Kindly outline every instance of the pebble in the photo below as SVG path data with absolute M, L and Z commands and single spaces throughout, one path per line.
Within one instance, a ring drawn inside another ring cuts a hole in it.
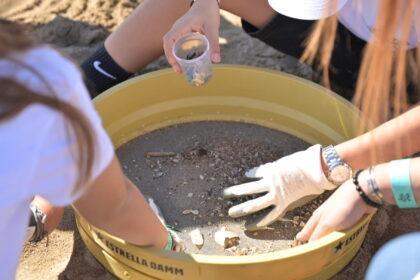
M 190 199 L 193 195 L 193 193 L 188 193 L 187 195 Z
M 303 228 L 306 224 L 305 222 L 301 221 L 299 225 L 299 226 Z
M 190 232 L 190 234 L 191 240 L 193 244 L 197 246 L 200 250 L 204 243 L 204 239 L 202 234 L 198 228 L 197 228 Z
M 204 180 L 204 176 L 203 175 L 199 175 L 200 180 Z

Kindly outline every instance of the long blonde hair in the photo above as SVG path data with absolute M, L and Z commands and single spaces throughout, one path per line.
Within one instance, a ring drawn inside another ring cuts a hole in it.
M 408 109 L 407 94 L 407 84 L 411 81 L 415 86 L 420 80 L 420 52 L 418 46 L 413 50 L 408 51 L 408 42 L 414 16 L 414 10 L 417 0 L 398 1 L 394 0 L 381 0 L 378 8 L 377 19 L 373 31 L 372 39 L 366 45 L 358 78 L 353 102 L 361 111 L 366 121 L 361 124 L 361 132 L 371 129 L 388 120 L 401 114 Z M 319 20 L 316 24 L 306 43 L 306 48 L 300 60 L 312 64 L 317 57 L 323 76 L 323 85 L 330 87 L 328 72 L 332 53 L 334 46 L 338 22 L 337 15 Z M 394 38 L 398 31 L 400 35 L 398 44 Z
M 46 106 L 63 114 L 67 121 L 71 130 L 75 133 L 77 141 L 77 154 L 74 155 L 79 167 L 79 174 L 74 191 L 76 191 L 90 176 L 94 158 L 94 151 L 93 136 L 91 132 L 89 124 L 82 113 L 72 105 L 62 101 L 54 95 L 52 88 L 45 79 L 30 66 L 23 63 L 10 57 L 9 54 L 13 52 L 22 52 L 35 46 L 23 28 L 16 24 L 5 20 L 0 20 L 0 59 L 7 59 L 30 71 L 42 81 L 48 89 L 49 93 L 48 95 L 35 92 L 23 85 L 10 78 L 0 78 L 0 123 L 9 120 L 25 109 L 28 106 L 32 104 L 38 104 Z

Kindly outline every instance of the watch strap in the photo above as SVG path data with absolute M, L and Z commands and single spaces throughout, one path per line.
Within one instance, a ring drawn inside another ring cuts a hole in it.
M 340 157 L 333 146 L 331 145 L 330 145 L 322 149 L 323 155 L 327 165 L 330 172 L 337 166 L 346 164 Z

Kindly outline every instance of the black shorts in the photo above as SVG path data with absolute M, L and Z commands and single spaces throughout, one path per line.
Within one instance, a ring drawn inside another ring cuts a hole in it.
M 260 40 L 283 53 L 300 58 L 304 50 L 304 42 L 311 32 L 313 25 L 316 21 L 294 19 L 280 14 L 277 14 L 266 26 L 261 29 L 255 27 L 246 21 L 242 21 L 242 25 L 245 32 L 251 36 Z M 340 92 L 346 99 L 351 99 L 353 94 L 361 62 L 364 47 L 366 42 L 354 35 L 342 25 L 339 22 L 335 45 L 331 59 L 330 70 L 330 77 L 332 84 L 346 90 Z

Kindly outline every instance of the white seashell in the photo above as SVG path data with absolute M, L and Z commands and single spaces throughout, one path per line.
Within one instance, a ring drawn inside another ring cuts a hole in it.
M 202 247 L 204 243 L 204 239 L 202 234 L 198 228 L 190 232 L 190 234 L 191 240 L 193 244 L 200 248 Z

